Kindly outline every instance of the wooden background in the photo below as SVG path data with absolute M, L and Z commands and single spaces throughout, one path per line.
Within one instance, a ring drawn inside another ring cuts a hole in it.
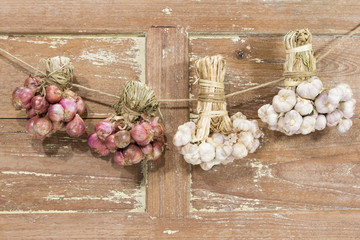
M 209 171 L 203 171 L 197 166 L 191 168 L 184 162 L 171 143 L 171 139 L 178 125 L 188 120 L 192 106 L 185 103 L 166 103 L 161 105 L 165 118 L 169 145 L 163 159 L 159 163 L 121 168 L 112 164 L 109 158 L 100 158 L 88 148 L 86 139 L 96 123 L 110 114 L 114 99 L 79 90 L 79 94 L 86 99 L 88 110 L 86 118 L 87 133 L 79 139 L 71 139 L 63 133 L 58 133 L 42 142 L 31 139 L 25 132 L 26 116 L 23 112 L 14 111 L 10 103 L 10 92 L 21 84 L 30 72 L 25 68 L 0 55 L 1 104 L 0 113 L 0 239 L 72 239 L 187 238 L 334 239 L 360 239 L 360 110 L 359 106 L 353 119 L 354 125 L 349 133 L 341 134 L 332 128 L 306 136 L 289 137 L 267 130 L 262 123 L 265 133 L 260 149 L 246 158 L 225 166 L 217 166 Z M 356 0 L 327 1 L 323 0 L 269 0 L 211 1 L 207 0 L 165 1 L 150 1 L 50 0 L 2 0 L 0 11 L 0 47 L 36 66 L 42 58 L 63 55 L 70 57 L 75 65 L 76 83 L 117 95 L 121 84 L 128 80 L 145 81 L 155 89 L 159 98 L 185 98 L 196 94 L 196 89 L 192 87 L 195 60 L 206 55 L 223 54 L 227 59 L 226 89 L 228 93 L 277 79 L 282 76 L 282 66 L 285 56 L 281 38 L 290 30 L 307 27 L 313 32 L 314 48 L 317 52 L 325 51 L 360 23 L 360 2 Z M 341 82 L 352 84 L 356 99 L 360 103 L 360 34 L 355 34 L 318 64 L 319 76 L 327 87 L 332 87 Z M 258 119 L 256 112 L 260 106 L 271 101 L 281 84 L 264 88 L 229 99 L 228 104 L 230 114 L 240 111 L 253 119 Z

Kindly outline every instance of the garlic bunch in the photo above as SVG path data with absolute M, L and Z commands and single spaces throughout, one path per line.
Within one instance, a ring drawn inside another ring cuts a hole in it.
M 323 85 L 320 79 L 316 77 L 313 77 L 303 82 L 293 89 L 282 89 L 273 99 L 272 104 L 263 105 L 258 111 L 258 115 L 263 122 L 267 123 L 269 129 L 279 131 L 287 135 L 300 134 L 306 135 L 317 130 L 322 130 L 327 126 L 331 127 L 336 126 L 339 132 L 345 132 L 349 130 L 352 125 L 352 120 L 350 119 L 354 114 L 356 101 L 353 97 L 352 91 L 349 85 L 343 83 L 327 91 L 323 89 Z
M 188 122 L 178 127 L 178 130 L 174 137 L 173 141 L 174 145 L 178 147 L 180 152 L 184 157 L 185 161 L 191 164 L 198 165 L 198 163 L 203 170 L 210 170 L 214 165 L 224 164 L 224 165 L 232 162 L 236 159 L 240 159 L 246 157 L 249 153 L 253 153 L 259 147 L 260 143 L 259 139 L 263 134 L 258 125 L 257 120 L 247 120 L 245 116 L 240 111 L 231 117 L 234 132 L 227 135 L 220 133 L 212 133 L 204 142 L 197 142 L 195 138 L 196 126 L 193 122 Z

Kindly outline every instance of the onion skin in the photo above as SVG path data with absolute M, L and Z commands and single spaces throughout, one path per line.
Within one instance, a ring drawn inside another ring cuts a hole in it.
M 113 158 L 114 162 L 115 163 L 120 166 L 132 165 L 131 164 L 131 162 L 127 161 L 124 156 L 122 151 L 116 151 Z
M 106 147 L 111 151 L 109 152 L 116 152 L 117 148 L 118 148 L 115 144 L 114 140 L 115 134 L 112 134 L 110 135 L 106 138 L 105 143 Z
M 114 124 L 109 121 L 105 121 L 107 120 L 100 122 L 96 124 L 95 128 L 95 132 L 96 132 L 100 140 L 105 141 L 106 138 L 113 133 L 114 133 L 115 129 Z
M 34 97 L 33 97 L 31 101 L 31 106 L 34 110 L 36 114 L 42 114 L 47 112 L 49 105 L 45 98 L 39 95 L 38 95 Z
M 33 91 L 31 89 L 23 87 L 18 87 L 16 88 L 15 88 L 12 94 L 12 104 L 16 110 L 25 109 L 30 109 L 31 107 L 31 102 L 34 95 Z
M 152 127 L 151 129 L 154 135 L 154 138 L 161 138 L 164 134 L 164 128 L 162 124 L 158 123 L 158 121 L 159 117 L 156 117 L 151 123 L 151 127 Z
M 151 142 L 153 137 L 153 134 L 151 130 L 151 126 L 148 122 L 144 122 L 142 123 L 137 125 L 133 127 L 133 128 L 130 132 L 132 137 L 138 145 L 143 146 L 145 146 Z
M 152 144 L 153 152 L 153 158 L 150 160 L 154 161 L 158 160 L 161 157 L 163 149 L 161 143 L 157 142 L 155 142 Z
M 51 120 L 57 122 L 62 121 L 64 116 L 64 109 L 61 104 L 52 104 L 54 105 L 50 105 L 50 107 L 48 109 L 48 115 Z
M 28 88 L 32 90 L 34 91 L 32 92 L 38 92 L 40 89 L 41 83 L 42 85 L 42 80 L 38 77 L 31 77 L 31 76 L 27 78 L 24 83 L 24 87 Z
M 130 144 L 131 140 L 131 136 L 129 131 L 123 130 L 121 130 L 116 133 L 115 132 L 114 141 L 115 145 L 119 148 L 124 148 L 128 146 Z
M 85 125 L 83 120 L 77 113 L 73 120 L 69 122 L 66 126 L 66 131 L 69 136 L 74 137 L 79 137 L 84 134 L 85 130 Z
M 63 130 L 64 126 L 65 128 L 65 123 L 63 121 L 55 122 L 57 121 L 52 121 L 53 125 L 53 131 L 56 131 Z
M 125 159 L 126 160 L 132 163 L 132 164 L 136 164 L 140 162 L 143 158 L 143 154 L 140 148 L 134 144 L 130 144 L 123 152 Z
M 153 146 L 150 144 L 147 145 L 143 147 L 141 147 L 141 150 L 144 155 L 144 160 L 151 160 L 153 157 Z
M 29 117 L 32 117 L 36 115 L 36 114 L 33 108 L 29 108 L 31 109 L 27 109 L 26 112 Z
M 58 103 L 62 98 L 63 94 L 61 90 L 55 85 L 50 85 L 46 87 L 46 100 L 50 103 Z
M 27 132 L 34 138 L 35 138 L 39 137 L 35 134 L 33 127 L 34 123 L 39 117 L 37 115 L 33 117 L 27 121 L 26 128 Z
M 67 98 L 72 100 L 72 101 L 76 102 L 77 94 L 71 90 L 69 89 L 65 89 L 67 90 L 64 90 L 63 94 L 63 98 Z
M 77 110 L 76 105 L 76 103 L 70 99 L 64 98 L 60 101 L 60 103 L 64 109 L 63 121 L 66 122 L 70 122 L 75 116 Z
M 77 107 L 77 112 L 80 116 L 81 115 L 85 112 L 86 108 L 85 103 L 83 99 L 81 97 L 77 96 L 76 101 L 75 100 Z
M 106 156 L 111 153 L 110 152 L 105 145 L 98 137 L 98 136 L 95 131 L 94 133 L 90 134 L 88 138 L 88 145 L 97 153 L 103 156 Z
M 35 135 L 41 137 L 45 137 L 51 133 L 53 129 L 53 127 L 52 122 L 46 117 L 42 117 L 44 118 L 38 118 L 34 121 L 33 126 L 33 130 Z

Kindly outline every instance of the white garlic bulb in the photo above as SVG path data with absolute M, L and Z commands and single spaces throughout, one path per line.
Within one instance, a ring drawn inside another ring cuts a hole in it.
M 251 126 L 251 125 L 250 121 L 249 121 L 245 119 L 235 119 L 233 122 L 233 128 L 235 132 L 243 131 L 247 131 L 250 130 Z
M 240 143 L 237 143 L 233 145 L 233 148 L 232 155 L 235 159 L 239 159 L 243 158 L 248 155 L 248 151 L 244 144 Z
M 300 114 L 296 111 L 294 110 L 290 110 L 292 111 L 287 112 L 284 117 L 284 126 L 283 128 L 287 134 L 291 135 L 295 133 L 299 130 L 302 123 L 303 119 Z
M 226 159 L 231 155 L 232 151 L 233 151 L 232 146 L 222 145 L 220 145 L 216 147 L 216 153 L 215 160 L 218 160 L 220 162 L 224 161 Z
M 246 116 L 240 112 L 239 112 L 235 113 L 235 114 L 231 116 L 231 121 L 234 121 L 236 119 L 246 119 Z
M 251 122 L 251 128 L 250 130 L 252 134 L 254 137 L 255 138 L 260 138 L 263 134 L 259 127 L 257 120 L 253 120 L 249 122 Z
M 239 132 L 238 137 L 239 141 L 243 144 L 244 144 L 248 151 L 253 146 L 254 142 L 254 138 L 251 132 L 244 131 L 240 133 Z
M 295 106 L 296 102 L 296 96 L 294 91 L 286 89 L 281 89 L 278 93 L 278 94 L 274 96 L 272 103 L 272 105 L 275 111 L 279 113 L 283 112 L 287 112 L 289 111 Z
M 312 106 L 312 101 L 299 97 L 297 98 L 297 102 L 294 109 L 300 113 L 300 115 L 305 116 L 310 114 L 314 109 L 313 104 Z
M 353 95 L 352 89 L 351 88 L 348 84 L 344 83 L 342 83 L 336 86 L 336 87 L 342 90 L 343 94 L 341 100 L 342 101 L 348 101 L 352 99 Z
M 327 121 L 326 123 L 326 116 L 321 114 L 319 114 L 316 119 L 315 125 L 315 129 L 320 131 L 321 130 L 325 129 Z
M 214 144 L 219 145 L 219 144 L 223 144 L 225 140 L 224 135 L 220 133 L 213 133 L 210 138 Z
M 324 92 L 323 92 L 316 98 L 315 102 L 316 110 L 320 113 L 328 113 L 332 112 L 336 109 L 337 105 L 335 105 L 331 104 L 328 100 L 328 93 Z
M 233 156 L 228 156 L 226 159 L 221 162 L 224 166 L 225 165 L 229 163 L 231 163 L 235 160 Z
M 202 162 L 208 162 L 212 161 L 215 157 L 215 147 L 211 144 L 204 142 L 199 145 L 199 147 L 200 157 Z
M 260 142 L 259 139 L 254 139 L 254 141 L 252 145 L 248 150 L 249 153 L 254 153 L 259 146 L 260 146 Z
M 199 164 L 200 164 L 201 160 L 200 161 L 199 147 L 195 144 L 187 143 L 189 144 L 187 144 L 181 148 L 181 154 L 185 155 L 184 156 L 184 160 L 189 163 L 194 165 Z
M 343 117 L 343 113 L 339 110 L 338 109 L 326 115 L 327 122 L 327 126 L 331 126 L 330 127 L 336 126 Z
M 200 165 L 201 168 L 206 171 L 210 170 L 215 164 L 216 163 L 210 162 L 202 162 Z
M 175 135 L 173 139 L 173 144 L 178 147 L 188 144 L 191 140 L 191 133 L 186 133 L 182 131 L 178 131 Z
M 196 124 L 195 123 L 190 121 L 191 122 L 187 122 L 184 124 L 182 125 L 185 126 L 189 128 L 192 134 L 195 134 L 196 128 Z
M 236 143 L 238 139 L 238 138 L 236 133 L 232 133 L 227 136 L 227 141 L 232 144 Z
M 349 118 L 353 117 L 355 109 L 356 101 L 355 99 L 350 99 L 350 100 L 343 102 L 340 103 L 339 108 L 342 111 L 345 118 Z
M 351 128 L 352 124 L 353 124 L 351 119 L 341 119 L 339 122 L 338 126 L 337 127 L 338 131 L 342 133 L 345 133 L 346 132 Z
M 340 88 L 337 87 L 330 89 L 328 93 L 328 102 L 333 105 L 336 106 L 338 105 L 343 96 L 343 90 Z
M 300 133 L 304 135 L 308 134 L 314 131 L 315 131 L 315 127 L 316 121 L 317 118 L 314 116 L 307 116 L 303 118 L 303 121 L 300 128 Z
M 322 82 L 319 78 L 315 77 L 311 77 L 310 79 L 301 83 L 297 86 L 296 91 L 299 96 L 303 98 L 310 99 L 315 99 L 315 97 L 319 95 L 322 90 L 323 86 Z
M 262 107 L 258 109 L 258 115 L 262 121 L 267 123 L 272 126 L 277 124 L 278 116 L 278 115 L 275 111 L 272 105 L 268 104 L 264 105 Z

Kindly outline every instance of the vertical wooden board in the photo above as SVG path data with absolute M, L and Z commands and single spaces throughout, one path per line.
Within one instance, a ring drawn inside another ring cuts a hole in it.
M 178 217 L 187 216 L 189 209 L 189 167 L 178 153 L 176 148 L 171 142 L 178 126 L 188 120 L 188 103 L 161 103 L 161 111 L 164 117 L 164 120 L 168 144 L 164 155 L 159 162 L 148 164 L 147 200 L 146 205 L 147 211 L 151 216 L 160 217 Z M 156 27 L 149 29 L 147 36 L 146 49 L 147 83 L 154 88 L 158 98 L 163 99 L 169 99 L 188 98 L 188 43 L 187 34 L 183 28 L 167 27 Z
M 196 36 L 190 37 L 190 79 L 191 94 L 197 96 L 197 85 L 191 84 L 194 80 L 195 72 L 194 65 L 196 60 L 207 55 L 212 55 L 221 54 L 226 57 L 227 63 L 227 69 L 225 79 L 225 90 L 227 94 L 237 91 L 242 90 L 275 80 L 282 77 L 283 71 L 283 64 L 285 60 L 285 54 L 283 44 L 283 38 L 278 36 L 251 36 L 247 37 L 241 36 Z M 335 48 L 332 52 L 317 64 L 318 75 L 323 82 L 325 88 L 329 88 L 334 87 L 338 84 L 344 82 L 350 84 L 353 90 L 355 99 L 360 100 L 360 72 L 359 61 L 360 51 L 358 47 L 360 39 L 356 37 L 347 40 L 339 46 Z M 229 113 L 233 114 L 240 111 L 251 118 L 257 118 L 257 111 L 263 104 L 270 103 L 273 97 L 284 84 L 280 82 L 278 83 L 235 96 L 227 98 Z M 313 48 L 316 53 L 322 53 L 338 43 L 342 39 L 329 36 L 325 36 L 313 35 Z M 355 112 L 355 117 L 360 117 L 360 108 L 358 107 Z M 196 101 L 191 104 L 192 109 L 196 109 Z
M 41 36 L 19 36 L 17 37 L 5 36 L 0 37 L 0 46 L 12 54 L 30 64 L 42 70 L 46 68 L 40 61 L 43 59 L 60 55 L 69 57 L 72 61 L 75 68 L 75 83 L 91 88 L 112 94 L 118 95 L 122 84 L 128 80 L 137 80 L 144 81 L 145 77 L 145 37 L 132 37 L 113 35 L 96 36 L 46 35 Z M 24 81 L 29 74 L 29 68 L 15 62 L 5 54 L 0 52 L 0 83 L 6 87 L 1 88 L 0 93 L 3 97 L 0 101 L 0 118 L 5 118 L 26 117 L 24 112 L 15 111 L 11 106 L 10 95 L 14 88 L 23 85 Z M 111 107 L 117 99 L 79 89 L 78 94 L 86 99 L 87 109 L 87 117 L 93 118 L 106 117 L 110 115 L 113 111 Z

